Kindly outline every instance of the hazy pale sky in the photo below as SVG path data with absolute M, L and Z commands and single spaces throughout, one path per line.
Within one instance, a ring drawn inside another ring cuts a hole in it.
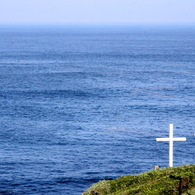
M 118 23 L 124 24 L 133 23 L 184 23 L 195 24 L 195 0 L 0 0 L 0 24 L 13 24 L 18 23 L 20 24 L 33 23 L 44 24 L 42 23 L 51 24 L 68 24 L 77 23 L 81 24 L 94 23 Z

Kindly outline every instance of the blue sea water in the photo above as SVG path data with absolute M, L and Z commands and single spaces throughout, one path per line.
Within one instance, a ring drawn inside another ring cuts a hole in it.
M 19 195 L 64 194 L 79 195 L 92 184 L 102 179 L 113 179 L 128 174 L 136 174 L 153 169 L 154 165 L 168 167 L 168 143 L 156 142 L 156 137 L 167 137 L 170 123 L 174 123 L 174 136 L 187 138 L 187 142 L 174 142 L 174 166 L 194 163 L 195 147 L 195 55 L 195 27 L 185 26 L 84 26 L 0 26 L 0 194 L 8 194 Z

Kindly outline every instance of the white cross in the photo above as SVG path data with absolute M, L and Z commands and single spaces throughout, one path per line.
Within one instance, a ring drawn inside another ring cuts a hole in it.
M 156 141 L 169 141 L 169 166 L 172 167 L 173 167 L 173 141 L 186 141 L 186 138 L 185 137 L 175 138 L 173 136 L 173 124 L 170 124 L 169 134 L 169 138 L 156 138 Z

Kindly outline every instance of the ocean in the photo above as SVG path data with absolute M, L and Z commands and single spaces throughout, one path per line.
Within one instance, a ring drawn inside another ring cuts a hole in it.
M 124 26 L 5 26 L 0 26 L 0 194 L 5 195 L 59 195 L 79 195 L 95 182 L 104 179 L 114 179 L 127 174 L 135 174 L 154 169 L 154 165 L 158 165 L 162 168 L 168 167 L 168 155 L 169 147 L 168 142 L 157 142 L 156 137 L 169 137 L 169 124 L 174 124 L 174 137 L 186 137 L 188 141 L 174 142 L 174 166 L 194 163 L 195 147 L 195 26 L 138 26 L 134 25 Z

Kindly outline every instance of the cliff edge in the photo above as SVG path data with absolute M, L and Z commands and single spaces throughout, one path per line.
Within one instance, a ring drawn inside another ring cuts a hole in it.
M 184 165 L 184 166 L 164 168 L 145 172 L 138 175 L 126 175 L 114 180 L 103 180 L 98 182 L 94 184 L 81 195 L 141 195 L 141 194 L 148 195 L 195 195 L 194 189 L 195 187 L 195 165 Z

